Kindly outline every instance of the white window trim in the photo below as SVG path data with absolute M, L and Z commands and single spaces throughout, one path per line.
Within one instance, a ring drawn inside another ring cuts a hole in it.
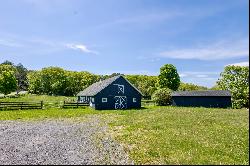
M 107 98 L 102 98 L 102 103 L 107 102 Z
M 93 97 L 91 99 L 92 104 L 93 103 L 95 102 L 95 101 Z
M 133 98 L 133 102 L 135 103 L 136 102 L 136 98 Z

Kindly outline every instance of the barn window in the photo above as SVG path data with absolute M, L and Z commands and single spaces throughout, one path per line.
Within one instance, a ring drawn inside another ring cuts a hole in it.
M 133 102 L 136 102 L 136 98 L 133 98 Z
M 102 98 L 102 102 L 107 102 L 107 98 Z

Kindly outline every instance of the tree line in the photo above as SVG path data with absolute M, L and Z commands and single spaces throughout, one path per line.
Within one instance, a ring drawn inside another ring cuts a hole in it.
M 9 61 L 4 61 L 0 66 L 0 93 L 8 94 L 14 91 L 28 90 L 30 93 L 37 94 L 56 95 L 73 96 L 75 95 L 97 81 L 103 80 L 121 74 L 119 73 L 114 73 L 110 75 L 98 75 L 85 71 L 69 71 L 59 67 L 47 67 L 40 70 L 29 70 L 20 63 L 16 65 Z M 146 99 L 151 99 L 152 96 L 164 98 L 162 93 L 168 94 L 172 91 L 206 90 L 209 88 L 203 86 L 199 86 L 194 84 L 181 82 L 179 75 L 175 66 L 171 64 L 166 64 L 160 68 L 160 72 L 159 76 L 135 75 L 124 75 L 132 84 L 140 90 Z M 231 66 L 227 66 L 218 80 L 216 86 L 211 89 L 224 90 L 228 90 L 232 93 L 233 105 L 235 108 L 248 107 L 249 97 L 249 67 Z
M 118 75 L 122 75 L 126 78 L 136 87 L 141 91 L 145 98 L 151 98 L 152 94 L 156 91 L 158 87 L 170 86 L 170 83 L 165 83 L 167 85 L 162 85 L 163 84 L 162 80 L 160 83 L 158 76 L 138 75 L 126 75 L 119 73 L 114 73 L 110 75 L 97 75 L 86 71 L 82 71 L 78 72 L 65 70 L 59 67 L 47 67 L 40 70 L 29 70 L 20 63 L 16 65 L 9 61 L 6 61 L 0 64 L 0 93 L 8 94 L 11 92 L 16 91 L 27 90 L 31 93 L 36 94 L 59 95 L 71 96 L 76 95 L 79 91 L 83 90 L 87 87 L 96 82 L 102 80 Z M 197 90 L 207 88 L 200 86 L 196 85 L 187 83 L 180 83 L 179 90 Z M 162 77 L 173 77 L 172 75 L 168 76 L 166 75 Z M 177 72 L 175 75 L 179 77 Z M 169 74 L 173 71 L 168 71 Z M 169 67 L 173 68 L 174 66 Z M 177 88 L 173 90 L 177 90 Z

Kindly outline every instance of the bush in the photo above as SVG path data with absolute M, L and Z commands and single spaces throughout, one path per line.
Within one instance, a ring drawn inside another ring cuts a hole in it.
M 234 99 L 232 103 L 232 107 L 236 109 L 240 109 L 244 106 L 248 108 L 249 107 L 248 104 L 248 102 L 247 104 L 245 99 L 236 99 L 238 100 Z
M 171 90 L 167 88 L 161 88 L 163 89 L 159 89 L 154 92 L 152 96 L 153 101 L 158 105 L 162 106 L 169 105 L 172 103 Z

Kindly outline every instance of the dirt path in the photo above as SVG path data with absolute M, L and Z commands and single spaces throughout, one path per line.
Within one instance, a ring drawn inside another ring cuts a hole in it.
M 25 165 L 28 164 L 71 164 L 69 165 L 78 164 L 134 164 L 130 159 L 129 161 L 128 155 L 124 152 L 122 147 L 113 140 L 107 135 L 107 127 L 100 122 L 97 117 L 93 116 L 84 121 L 68 119 L 60 120 L 27 121 L 26 122 L 16 121 L 0 121 L 0 165 L 19 164 Z

